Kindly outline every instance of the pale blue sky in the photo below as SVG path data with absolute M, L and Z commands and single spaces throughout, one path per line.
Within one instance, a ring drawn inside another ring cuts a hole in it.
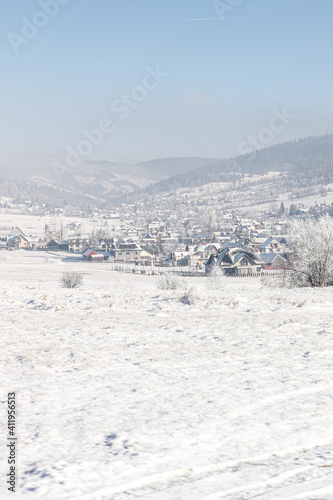
M 271 143 L 333 131 L 332 61 L 333 41 L 333 2 L 329 0 L 245 0 L 225 14 L 225 20 L 189 21 L 185 19 L 218 17 L 212 0 L 70 0 L 67 5 L 59 5 L 59 12 L 37 31 L 36 35 L 25 43 L 18 39 L 16 52 L 8 36 L 9 32 L 21 36 L 25 18 L 31 21 L 46 0 L 2 0 L 0 26 L 0 50 L 2 77 L 0 81 L 1 101 L 0 149 L 9 149 L 16 152 L 32 152 L 53 153 L 77 144 L 83 138 L 82 130 L 95 128 L 103 118 L 110 118 L 114 123 L 114 131 L 104 138 L 101 145 L 93 148 L 92 159 L 131 162 L 169 156 L 195 156 L 224 157 L 236 155 L 240 144 L 270 125 L 274 109 L 286 109 L 296 117 L 281 131 L 275 133 Z M 109 108 L 112 103 L 141 83 L 147 72 L 145 68 L 158 66 L 169 75 L 123 120 Z M 231 0 L 222 0 L 227 5 L 238 3 Z

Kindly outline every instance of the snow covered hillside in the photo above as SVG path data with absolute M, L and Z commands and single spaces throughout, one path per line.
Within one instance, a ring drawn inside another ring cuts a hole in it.
M 223 291 L 210 291 L 208 279 L 183 277 L 184 287 L 192 288 L 190 303 L 180 301 L 185 290 L 167 291 L 156 288 L 156 277 L 127 274 L 111 271 L 108 264 L 64 263 L 53 256 L 46 262 L 44 254 L 17 251 L 0 253 L 1 381 L 1 428 L 6 429 L 7 393 L 17 391 L 18 490 L 14 498 L 58 500 L 119 500 L 136 498 L 142 500 L 330 499 L 333 495 L 333 324 L 332 289 L 279 290 L 263 288 L 259 279 L 226 279 Z M 61 287 L 59 281 L 63 271 L 77 269 L 85 274 L 80 289 L 67 290 Z M 8 463 L 1 459 L 1 498 L 12 498 L 5 484 Z M 6 436 L 4 429 L 1 436 L 4 451 Z

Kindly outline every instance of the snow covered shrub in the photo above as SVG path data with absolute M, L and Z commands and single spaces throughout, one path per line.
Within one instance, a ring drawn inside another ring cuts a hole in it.
M 224 271 L 222 270 L 220 266 L 216 265 L 214 265 L 211 269 L 209 273 L 208 280 L 208 287 L 213 290 L 222 290 L 225 286 L 225 280 L 226 280 Z
M 275 289 L 276 288 L 291 288 L 292 286 L 290 280 L 290 271 L 285 271 L 278 275 L 264 276 L 261 278 L 260 282 L 263 287 Z
M 83 277 L 81 273 L 73 271 L 74 272 L 67 272 L 62 274 L 61 280 L 62 286 L 66 288 L 75 288 L 79 286 L 82 282 Z
M 326 216 L 316 220 L 310 219 L 303 221 L 294 221 L 289 224 L 289 241 L 292 247 L 293 253 L 291 257 L 290 272 L 284 276 L 282 285 L 288 287 L 300 287 L 304 286 L 317 287 L 327 286 L 333 284 L 333 218 Z
M 166 273 L 166 274 L 159 277 L 157 281 L 157 286 L 159 289 L 166 290 L 175 290 L 180 288 L 181 286 L 181 279 L 176 274 L 172 273 Z
M 184 291 L 183 295 L 179 298 L 179 300 L 182 304 L 187 305 L 191 305 L 193 302 L 193 292 L 192 288 L 189 289 Z

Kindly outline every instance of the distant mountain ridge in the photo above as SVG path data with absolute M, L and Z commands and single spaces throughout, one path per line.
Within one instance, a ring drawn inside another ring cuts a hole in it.
M 56 176 L 51 164 L 56 160 L 60 162 L 59 155 L 29 155 L 23 159 L 15 158 L 14 163 L 2 158 L 0 162 L 0 195 L 8 196 L 20 201 L 29 200 L 61 206 L 68 204 L 82 207 L 91 204 L 106 206 L 120 203 L 131 203 L 152 196 L 171 192 L 183 187 L 190 188 L 221 181 L 230 181 L 236 176 L 247 174 L 254 175 L 272 171 L 286 173 L 290 182 L 295 182 L 299 186 L 333 182 L 333 133 L 317 137 L 311 137 L 279 144 L 228 160 L 220 160 L 213 158 L 202 158 L 194 157 L 157 159 L 132 165 L 106 161 L 83 161 L 78 167 L 65 171 L 59 180 Z
M 194 169 L 207 167 L 214 164 L 220 160 L 215 158 L 211 159 L 207 158 L 191 157 L 180 157 L 178 158 L 167 158 L 151 160 L 146 162 L 138 163 L 136 167 L 143 168 L 145 172 L 155 177 L 161 176 L 165 178 L 183 173 L 190 171 Z
M 240 156 L 227 160 L 219 160 L 210 165 L 197 168 L 163 180 L 123 198 L 124 200 L 166 193 L 185 187 L 195 187 L 214 182 L 229 181 L 236 174 L 260 175 L 272 171 L 286 173 L 291 178 L 297 178 L 301 176 L 303 184 L 316 182 L 323 183 L 333 182 L 333 134 L 328 134 L 321 136 L 313 136 L 295 141 L 291 141 L 275 145 L 264 149 L 258 150 L 251 154 Z
M 132 165 L 106 161 L 83 161 L 76 167 L 71 168 L 66 165 L 65 155 L 28 155 L 0 159 L 0 195 L 14 198 L 20 201 L 31 200 L 41 203 L 55 204 L 59 206 L 69 204 L 83 206 L 89 204 L 95 204 L 101 206 L 106 206 L 122 196 L 148 186 L 176 173 L 184 173 L 192 169 L 213 164 L 217 161 L 216 159 L 194 158 L 175 158 L 159 159 Z

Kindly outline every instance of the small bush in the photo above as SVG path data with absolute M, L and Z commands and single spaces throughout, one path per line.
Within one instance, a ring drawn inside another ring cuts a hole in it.
M 82 282 L 83 277 L 81 273 L 73 271 L 74 272 L 67 272 L 62 275 L 61 279 L 61 283 L 63 287 L 68 288 L 75 288 L 79 286 Z
M 179 300 L 182 304 L 187 305 L 191 305 L 193 302 L 193 291 L 190 287 L 190 289 L 184 291 L 183 295 L 179 298 Z
M 180 288 L 181 286 L 181 281 L 179 277 L 175 274 L 171 273 L 167 273 L 164 275 L 159 277 L 157 281 L 157 286 L 159 289 L 166 290 L 175 290 Z

